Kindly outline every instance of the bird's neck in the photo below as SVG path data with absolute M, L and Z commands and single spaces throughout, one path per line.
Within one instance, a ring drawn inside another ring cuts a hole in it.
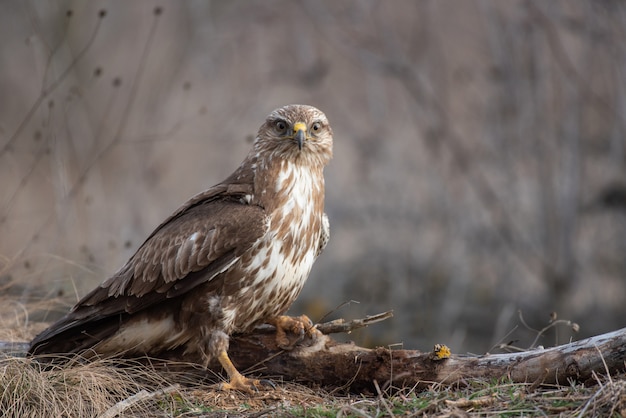
M 293 216 L 305 216 L 309 214 L 319 216 L 323 213 L 324 189 L 323 166 L 319 165 L 312 165 L 305 162 L 286 159 L 272 159 L 268 161 L 257 161 L 254 179 L 254 188 L 255 200 L 270 213 L 281 211 L 282 217 Z

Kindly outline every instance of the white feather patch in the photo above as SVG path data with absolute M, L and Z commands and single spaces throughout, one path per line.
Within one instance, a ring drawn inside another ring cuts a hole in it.
M 165 349 L 165 350 L 172 349 L 186 342 L 182 338 L 184 334 L 176 329 L 173 318 L 169 316 L 160 320 L 151 320 L 145 319 L 135 322 L 131 322 L 124 325 L 110 338 L 98 344 L 97 351 L 103 353 L 119 354 L 122 347 L 130 353 L 143 353 Z

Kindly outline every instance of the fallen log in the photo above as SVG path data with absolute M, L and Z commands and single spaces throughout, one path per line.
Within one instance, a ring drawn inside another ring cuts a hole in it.
M 286 379 L 306 384 L 337 388 L 342 387 L 354 392 L 370 391 L 374 393 L 374 380 L 384 389 L 388 387 L 424 389 L 434 383 L 450 386 L 461 385 L 472 379 L 496 379 L 505 377 L 516 383 L 551 384 L 568 384 L 568 380 L 583 381 L 591 379 L 593 374 L 616 373 L 625 369 L 626 355 L 626 328 L 560 346 L 522 352 L 476 356 L 464 355 L 442 355 L 440 345 L 432 353 L 412 350 L 380 348 L 370 349 L 356 346 L 349 343 L 338 343 L 325 334 L 304 342 L 289 352 L 281 350 L 277 347 L 271 332 L 259 332 L 249 335 L 234 336 L 229 353 L 240 370 L 248 369 L 265 376 L 282 376 Z
M 292 350 L 286 351 L 277 346 L 273 327 L 260 327 L 252 333 L 243 335 L 234 335 L 231 339 L 229 354 L 237 368 L 245 373 L 271 379 L 280 379 L 298 382 L 307 385 L 357 392 L 375 392 L 376 383 L 384 390 L 389 387 L 425 389 L 432 384 L 452 386 L 466 384 L 468 380 L 507 378 L 516 383 L 549 384 L 568 384 L 568 380 L 585 381 L 591 379 L 594 374 L 616 373 L 624 370 L 626 359 L 626 328 L 552 348 L 540 348 L 527 351 L 503 354 L 471 355 L 450 355 L 445 346 L 437 346 L 433 352 L 423 352 L 416 350 L 359 347 L 351 343 L 340 343 L 320 332 L 298 342 Z M 201 361 L 177 351 L 149 360 L 151 365 L 178 373 L 207 373 L 192 364 Z M 385 313 L 373 317 L 347 322 L 339 320 L 316 326 L 327 333 L 337 331 L 344 332 L 388 318 L 392 313 Z M 221 373 L 221 366 L 216 362 L 209 365 L 211 371 Z

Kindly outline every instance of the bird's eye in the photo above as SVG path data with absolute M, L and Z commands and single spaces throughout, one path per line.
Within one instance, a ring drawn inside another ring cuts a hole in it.
M 278 134 L 284 134 L 287 130 L 287 124 L 285 121 L 279 120 L 275 122 L 275 128 Z
M 320 132 L 322 128 L 322 124 L 319 122 L 315 122 L 311 127 L 311 131 L 315 134 Z

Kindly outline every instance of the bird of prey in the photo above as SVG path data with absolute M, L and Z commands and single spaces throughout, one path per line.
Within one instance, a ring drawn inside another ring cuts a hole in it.
M 206 366 L 216 357 L 230 378 L 221 388 L 249 391 L 259 386 L 261 381 L 241 376 L 228 357 L 229 335 L 251 331 L 257 325 L 267 323 L 276 325 L 278 345 L 287 345 L 286 332 L 303 333 L 311 328 L 307 317 L 289 317 L 284 314 L 300 293 L 314 262 L 329 241 L 329 220 L 324 212 L 324 168 L 332 157 L 333 136 L 328 120 L 320 110 L 307 105 L 288 105 L 271 112 L 259 130 L 252 149 L 243 162 L 226 180 L 193 197 L 158 226 L 120 270 L 80 300 L 67 315 L 34 338 L 28 351 L 32 355 L 68 354 L 76 353 L 86 357 L 160 353 L 182 347 L 186 353 L 199 353 Z

